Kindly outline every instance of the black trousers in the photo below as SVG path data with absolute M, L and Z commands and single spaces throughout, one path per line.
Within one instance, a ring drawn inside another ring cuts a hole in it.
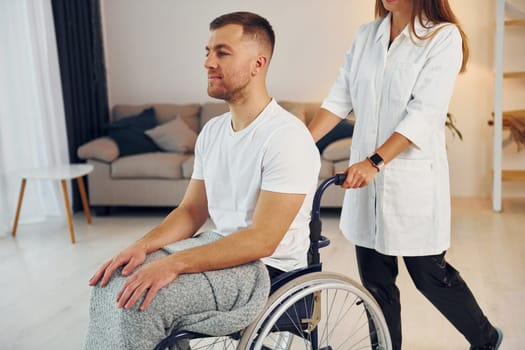
M 493 341 L 497 336 L 496 331 L 483 313 L 470 290 L 459 274 L 445 259 L 445 251 L 441 254 L 429 256 L 403 257 L 407 269 L 416 287 L 465 337 L 470 344 L 475 347 L 484 345 Z M 357 261 L 361 280 L 364 286 L 376 299 L 382 310 L 389 328 L 394 350 L 400 350 L 402 342 L 400 292 L 395 283 L 398 272 L 397 257 L 384 255 L 372 249 L 356 246 Z

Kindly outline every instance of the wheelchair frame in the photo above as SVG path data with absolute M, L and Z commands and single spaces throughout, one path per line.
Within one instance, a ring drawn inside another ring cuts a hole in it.
M 322 224 L 320 218 L 320 203 L 323 192 L 332 184 L 341 185 L 345 179 L 346 174 L 338 174 L 322 182 L 316 191 L 313 202 L 310 225 L 310 248 L 308 252 L 308 267 L 283 273 L 272 280 L 269 298 L 265 310 L 244 330 L 222 337 L 215 337 L 203 334 L 180 330 L 173 333 L 159 343 L 154 350 L 163 350 L 182 340 L 209 339 L 214 337 L 222 341 L 206 345 L 206 349 L 226 349 L 251 350 L 290 349 L 292 340 L 296 337 L 303 338 L 304 349 L 319 350 L 331 350 L 337 348 L 330 342 L 337 329 L 339 343 L 342 337 L 345 342 L 344 349 L 362 349 L 391 350 L 391 343 L 387 325 L 379 306 L 370 293 L 353 280 L 343 275 L 323 272 L 319 249 L 329 245 L 331 241 L 322 235 Z M 352 332 L 345 323 L 356 323 L 358 339 L 354 339 Z M 358 317 L 343 315 L 343 310 L 349 311 L 359 308 Z M 327 321 L 332 310 L 338 313 L 335 321 Z M 196 350 L 192 345 L 192 350 Z

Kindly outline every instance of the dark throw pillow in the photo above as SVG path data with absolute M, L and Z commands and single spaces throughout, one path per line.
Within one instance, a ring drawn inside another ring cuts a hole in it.
M 340 122 L 329 132 L 316 143 L 320 153 L 322 153 L 325 148 L 330 144 L 338 140 L 345 138 L 352 137 L 354 128 L 354 125 L 348 122 L 348 121 L 344 119 Z
M 127 117 L 119 120 L 108 125 L 108 136 L 113 139 L 118 146 L 120 157 L 137 154 L 155 152 L 160 150 L 153 140 L 144 133 L 144 131 L 153 128 L 158 125 L 153 108 L 149 108 L 142 111 L 139 115 Z

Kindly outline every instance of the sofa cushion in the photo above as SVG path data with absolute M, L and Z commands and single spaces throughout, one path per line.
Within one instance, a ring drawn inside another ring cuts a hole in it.
M 314 117 L 316 116 L 319 111 L 321 106 L 321 102 L 304 102 L 303 105 L 305 117 L 305 124 L 309 124 Z
M 345 138 L 340 140 L 339 140 L 332 143 L 325 148 L 322 154 L 322 157 L 327 160 L 333 161 L 348 160 L 350 155 L 350 147 L 352 142 L 352 138 Z
M 193 131 L 198 132 L 200 131 L 200 117 L 199 115 L 201 107 L 199 104 L 154 104 L 153 106 L 155 110 L 156 116 L 159 124 L 165 123 L 175 118 L 175 116 L 179 116 Z
M 119 154 L 118 147 L 114 140 L 108 137 L 102 137 L 93 140 L 81 146 L 77 150 L 77 156 L 81 159 L 96 159 L 105 162 L 111 162 L 117 158 Z
M 195 159 L 193 155 L 191 155 L 183 162 L 182 167 L 182 177 L 188 179 L 190 179 L 191 178 L 194 166 L 194 159 Z
M 333 162 L 321 158 L 321 166 L 319 174 L 319 178 L 322 179 L 324 179 L 330 177 L 334 175 L 334 166 Z
M 306 118 L 304 109 L 304 105 L 302 103 L 287 101 L 278 101 L 279 105 L 289 112 L 294 115 L 298 118 L 304 123 L 306 123 Z
M 139 115 L 123 118 L 108 125 L 108 136 L 115 141 L 118 147 L 120 157 L 131 155 L 158 151 L 159 149 L 152 139 L 145 135 L 144 131 L 153 128 L 157 125 L 157 122 L 153 108 L 143 110 Z
M 160 125 L 152 129 L 144 131 L 152 139 L 160 149 L 170 152 L 189 153 L 193 152 L 197 136 L 197 133 L 193 130 L 183 121 L 181 117 L 177 117 L 166 123 Z
M 111 165 L 111 177 L 116 178 L 154 178 L 177 179 L 182 178 L 182 164 L 189 156 L 184 154 L 174 153 L 166 153 L 158 152 L 156 153 L 151 153 L 122 157 L 115 161 Z
M 112 120 L 119 120 L 134 115 L 139 114 L 143 109 L 154 107 L 156 117 L 159 124 L 165 123 L 173 119 L 178 115 L 187 123 L 190 128 L 197 132 L 200 130 L 199 113 L 201 108 L 199 104 L 176 104 L 160 103 L 158 104 L 142 104 L 138 105 L 132 104 L 118 104 L 113 107 L 112 112 Z
M 155 110 L 151 107 L 142 109 L 136 113 L 113 121 L 106 127 L 111 128 L 121 128 L 130 127 L 137 128 L 145 130 L 153 127 L 159 124 L 158 123 L 155 114 Z
M 208 121 L 214 117 L 221 115 L 229 111 L 229 107 L 227 103 L 223 102 L 209 102 L 204 104 L 203 105 L 201 111 L 201 116 L 200 125 L 201 129 Z
M 353 135 L 354 125 L 345 119 L 343 119 L 331 130 L 323 137 L 319 140 L 316 144 L 321 154 L 325 148 L 332 143 L 338 140 L 345 138 L 352 137 Z
M 336 162 L 333 163 L 334 169 L 334 174 L 337 173 L 341 173 L 346 171 L 346 170 L 349 166 L 349 161 L 347 160 L 344 160 Z

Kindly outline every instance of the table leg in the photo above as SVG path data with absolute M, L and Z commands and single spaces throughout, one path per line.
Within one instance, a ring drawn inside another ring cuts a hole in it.
M 12 231 L 12 236 L 15 237 L 17 229 L 19 217 L 21 209 L 27 179 L 23 178 L 21 184 L 20 193 L 19 191 L 19 196 L 16 213 L 15 216 L 14 223 Z
M 88 224 L 92 223 L 89 205 L 88 202 L 85 188 L 83 178 L 80 176 L 81 177 L 77 177 L 77 181 L 81 198 L 84 212 Z
M 75 241 L 75 236 L 72 217 L 71 209 L 69 199 L 67 188 L 67 184 L 66 180 L 61 180 L 62 189 L 63 191 L 64 199 L 66 210 L 71 241 L 74 245 Z

